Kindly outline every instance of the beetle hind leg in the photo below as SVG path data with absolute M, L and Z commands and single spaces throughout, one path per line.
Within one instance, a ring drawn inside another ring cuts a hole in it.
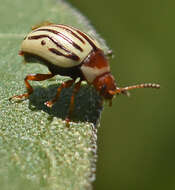
M 28 82 L 29 80 L 34 81 L 41 81 L 49 79 L 53 77 L 55 75 L 51 73 L 49 74 L 30 74 L 25 77 L 25 79 L 24 79 L 27 91 L 27 93 L 22 94 L 13 96 L 9 98 L 9 100 L 16 99 L 20 99 L 18 100 L 25 98 L 25 99 L 29 97 L 33 92 L 33 89 L 29 82 Z

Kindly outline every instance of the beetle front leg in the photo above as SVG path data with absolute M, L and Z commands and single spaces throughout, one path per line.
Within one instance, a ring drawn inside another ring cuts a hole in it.
M 45 105 L 48 107 L 52 107 L 55 102 L 57 101 L 60 96 L 60 94 L 63 88 L 67 88 L 71 86 L 72 86 L 72 85 L 74 82 L 74 80 L 70 80 L 68 81 L 67 81 L 61 84 L 61 85 L 57 90 L 57 94 L 56 95 L 52 100 L 45 102 Z
M 31 95 L 33 93 L 33 89 L 29 82 L 28 81 L 28 80 L 35 81 L 41 81 L 49 79 L 53 77 L 55 75 L 51 73 L 49 74 L 30 74 L 25 77 L 25 79 L 24 79 L 27 91 L 28 92 L 20 95 L 17 95 L 13 96 L 10 98 L 8 99 L 10 100 L 15 98 L 16 99 L 28 98 L 30 94 Z

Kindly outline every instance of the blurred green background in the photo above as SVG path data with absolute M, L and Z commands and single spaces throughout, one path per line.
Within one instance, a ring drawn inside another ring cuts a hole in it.
M 123 86 L 133 84 L 145 82 L 157 82 L 161 84 L 161 90 L 146 89 L 136 90 L 132 92 L 130 97 L 122 96 L 118 96 L 114 99 L 112 109 L 106 105 L 102 115 L 101 124 L 98 135 L 98 150 L 97 179 L 94 185 L 94 190 L 104 190 L 108 189 L 113 190 L 153 190 L 162 189 L 175 190 L 175 140 L 174 109 L 175 105 L 174 96 L 175 90 L 174 85 L 175 65 L 174 58 L 175 26 L 174 22 L 175 16 L 175 2 L 168 0 L 112 0 L 104 1 L 100 0 L 88 1 L 77 0 L 70 2 L 86 15 L 94 26 L 114 52 L 115 58 L 110 61 L 111 69 L 119 86 Z

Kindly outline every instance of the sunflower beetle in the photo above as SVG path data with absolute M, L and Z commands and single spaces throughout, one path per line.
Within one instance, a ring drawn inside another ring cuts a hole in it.
M 52 100 L 45 102 L 45 106 L 51 107 L 56 102 L 60 95 L 62 89 L 67 88 L 71 86 L 75 83 L 73 92 L 71 98 L 69 110 L 68 115 L 65 121 L 69 122 L 71 114 L 73 110 L 74 106 L 74 99 L 75 95 L 80 88 L 82 81 L 87 81 L 88 84 L 93 85 L 100 95 L 102 99 L 109 100 L 111 106 L 113 96 L 122 93 L 126 94 L 130 90 L 138 88 L 158 88 L 161 86 L 158 84 L 152 83 L 135 85 L 122 88 L 117 87 L 114 78 L 111 73 L 107 58 L 106 57 L 98 42 L 94 39 L 85 33 L 74 27 L 62 24 L 44 23 L 43 25 L 39 25 L 33 28 L 33 29 L 24 39 L 22 43 L 21 48 L 20 55 L 23 55 L 25 59 L 28 56 L 32 56 L 43 60 L 43 64 L 47 66 L 50 72 L 49 74 L 30 74 L 26 76 L 24 80 L 26 85 L 27 93 L 16 95 L 10 98 L 10 100 L 14 98 L 20 99 L 24 98 L 28 98 L 33 91 L 32 87 L 28 81 L 41 81 L 49 79 L 56 75 L 68 76 L 72 79 L 63 83 L 58 87 L 56 95 Z M 75 81 L 78 77 L 80 79 L 76 84 Z

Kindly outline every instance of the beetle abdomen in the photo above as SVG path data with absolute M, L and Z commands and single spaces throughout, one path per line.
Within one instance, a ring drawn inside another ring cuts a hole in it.
M 100 48 L 98 42 L 90 37 L 84 33 L 75 28 L 63 25 L 50 25 L 46 26 L 43 26 L 36 29 L 27 35 L 22 44 L 21 48 L 22 52 L 26 53 L 30 53 L 40 57 L 48 61 L 52 64 L 61 67 L 67 68 L 76 66 L 82 63 L 82 62 L 89 54 L 92 50 L 96 48 Z

